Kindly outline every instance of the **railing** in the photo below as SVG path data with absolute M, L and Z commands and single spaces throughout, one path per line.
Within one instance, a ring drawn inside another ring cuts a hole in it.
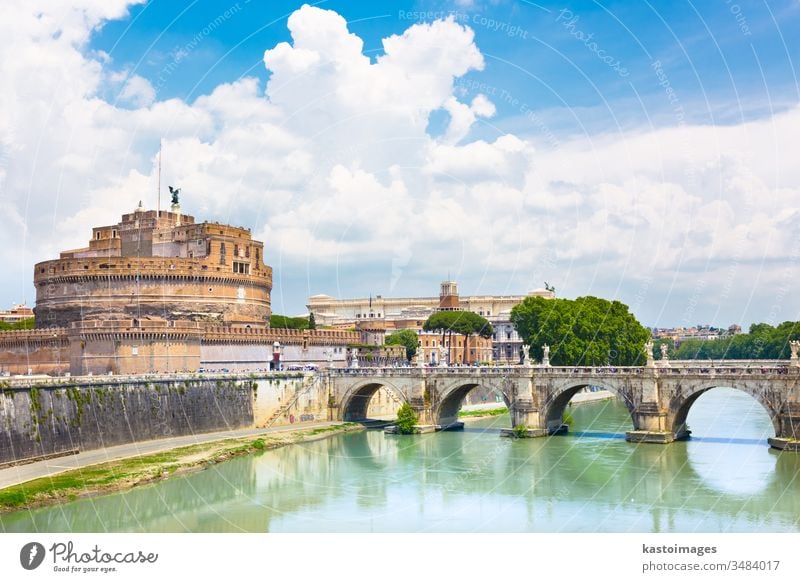
M 395 368 L 391 367 L 355 368 L 340 368 L 328 370 L 327 373 L 336 376 L 424 376 L 440 374 L 454 376 L 524 375 L 531 374 L 539 375 L 602 376 L 635 376 L 658 372 L 659 376 L 682 375 L 732 375 L 755 374 L 788 374 L 791 369 L 800 372 L 800 367 L 787 360 L 754 360 L 750 361 L 707 362 L 703 361 L 669 361 L 668 366 L 662 361 L 657 361 L 655 366 L 546 366 L 536 365 L 528 367 L 522 366 L 490 367 L 407 367 Z
M 0 377 L 0 384 L 5 388 L 26 388 L 38 386 L 61 386 L 130 384 L 139 383 L 156 383 L 211 380 L 246 380 L 276 378 L 301 378 L 312 375 L 312 372 L 291 371 L 291 372 L 219 373 L 192 373 L 162 374 L 70 376 L 48 376 L 40 375 L 24 376 Z

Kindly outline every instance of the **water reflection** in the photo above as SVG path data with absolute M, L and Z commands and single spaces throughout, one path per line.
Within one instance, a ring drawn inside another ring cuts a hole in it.
M 613 401 L 572 407 L 573 429 L 568 435 L 542 439 L 513 440 L 498 437 L 499 429 L 509 425 L 507 416 L 472 421 L 464 431 L 402 437 L 370 431 L 285 448 L 213 466 L 203 472 L 109 496 L 79 500 L 62 506 L 2 516 L 0 526 L 5 531 L 543 531 L 798 531 L 800 515 L 800 456 L 769 451 L 760 437 L 770 419 L 750 415 L 754 401 L 732 398 L 724 391 L 713 390 L 699 399 L 688 419 L 697 439 L 665 446 L 627 443 L 622 436 L 631 426 L 626 407 Z M 730 431 L 731 418 L 737 418 L 737 430 Z M 702 412 L 705 398 L 711 412 Z M 716 442 L 724 436 L 734 440 Z
M 767 488 L 774 477 L 778 454 L 769 454 L 767 439 L 774 436 L 774 428 L 766 411 L 757 401 L 747 394 L 730 388 L 718 388 L 701 395 L 691 409 L 687 421 L 693 432 L 691 440 L 687 444 L 689 460 L 692 467 L 701 477 L 706 485 L 720 492 L 738 495 L 751 495 L 760 493 Z

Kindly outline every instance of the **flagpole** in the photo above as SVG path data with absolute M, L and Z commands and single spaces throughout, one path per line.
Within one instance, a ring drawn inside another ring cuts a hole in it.
M 161 174 L 161 167 L 162 145 L 162 141 L 160 138 L 159 143 L 158 166 L 157 189 L 157 218 L 160 218 L 160 196 L 161 188 L 160 190 Z

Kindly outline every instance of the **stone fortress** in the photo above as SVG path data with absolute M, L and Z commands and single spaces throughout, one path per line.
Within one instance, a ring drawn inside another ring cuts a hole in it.
M 0 372 L 15 374 L 127 374 L 192 371 L 252 371 L 296 365 L 345 365 L 350 346 L 361 343 L 361 334 L 355 331 L 270 329 L 272 269 L 264 263 L 263 243 L 252 239 L 249 229 L 210 222 L 197 223 L 192 216 L 182 214 L 175 194 L 170 211 L 146 210 L 141 205 L 115 225 L 95 227 L 88 247 L 62 252 L 59 258 L 35 264 L 34 281 L 36 289 L 35 330 L 0 332 Z
M 103 320 L 186 321 L 235 326 L 268 327 L 273 270 L 263 262 L 263 243 L 253 240 L 248 229 L 207 222 L 197 224 L 192 216 L 183 215 L 175 203 L 171 212 L 146 211 L 140 206 L 132 213 L 124 215 L 118 224 L 94 228 L 88 247 L 62 252 L 59 259 L 38 263 L 33 278 L 36 289 L 36 328 L 69 327 L 73 322 Z

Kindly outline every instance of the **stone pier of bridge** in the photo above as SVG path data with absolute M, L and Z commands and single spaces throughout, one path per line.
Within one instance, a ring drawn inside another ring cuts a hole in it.
M 775 434 L 768 442 L 778 449 L 800 451 L 800 367 L 795 359 L 779 361 L 750 361 L 717 363 L 698 361 L 651 362 L 643 367 L 598 367 L 533 365 L 512 367 L 374 368 L 332 370 L 325 372 L 331 420 L 357 421 L 365 419 L 370 398 L 380 387 L 392 394 L 399 403 L 408 403 L 418 415 L 420 432 L 459 428 L 458 412 L 465 397 L 473 389 L 481 387 L 501 397 L 509 409 L 512 424 L 505 434 L 534 437 L 554 435 L 567 430 L 563 422 L 564 411 L 574 395 L 588 387 L 600 387 L 613 393 L 629 410 L 632 429 L 625 434 L 630 442 L 666 444 L 690 436 L 686 421 L 690 408 L 700 395 L 716 387 L 734 388 L 748 393 L 764 407 L 773 423 Z

